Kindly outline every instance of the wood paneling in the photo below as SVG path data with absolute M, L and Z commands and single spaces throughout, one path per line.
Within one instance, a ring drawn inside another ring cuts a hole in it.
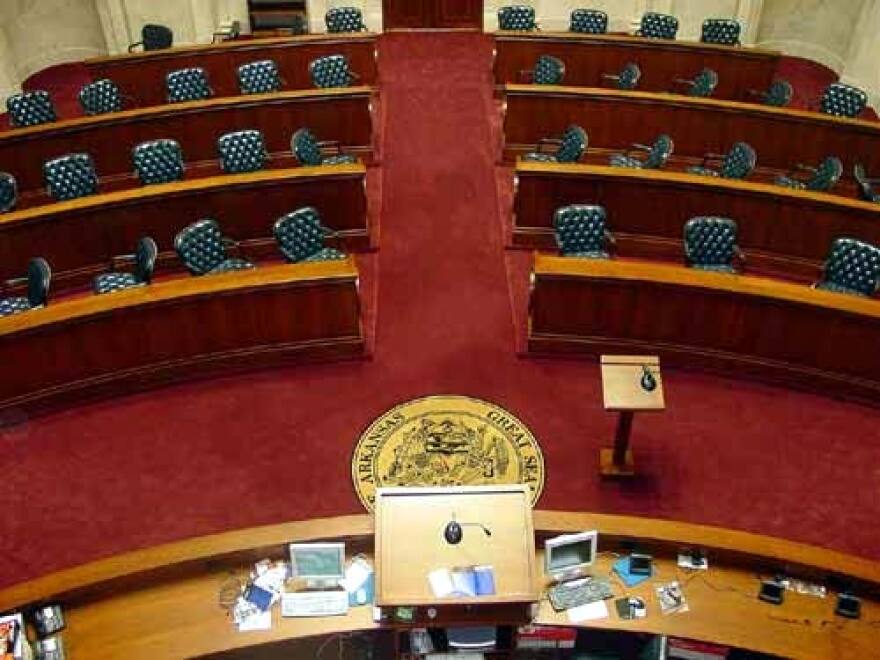
M 738 242 L 748 259 L 747 270 L 809 281 L 816 281 L 831 243 L 838 236 L 853 236 L 880 246 L 880 205 L 823 193 L 797 191 L 773 185 L 712 178 L 673 172 L 580 165 L 566 165 L 518 162 L 516 170 L 513 240 L 516 245 L 547 248 L 555 247 L 551 220 L 556 209 L 569 204 L 599 204 L 607 209 L 609 228 L 617 238 L 619 255 L 679 260 L 683 258 L 682 237 L 684 225 L 690 218 L 701 215 L 717 215 L 734 219 L 738 225 Z
M 576 259 L 536 255 L 528 343 L 530 352 L 594 355 L 643 353 L 660 356 L 662 365 L 713 369 L 728 375 L 747 376 L 817 391 L 825 395 L 860 399 L 875 404 L 880 403 L 880 356 L 876 350 L 876 339 L 880 334 L 880 301 L 812 289 L 806 286 L 750 276 L 704 272 L 677 266 L 615 260 Z
M 234 96 L 240 94 L 237 78 L 237 68 L 243 64 L 263 59 L 272 59 L 278 64 L 284 90 L 313 88 L 309 72 L 309 63 L 317 57 L 335 54 L 345 55 L 349 60 L 352 70 L 360 76 L 359 84 L 374 85 L 377 81 L 376 52 L 376 35 L 363 33 L 351 35 L 307 35 L 295 37 L 232 40 L 217 44 L 182 47 L 86 60 L 85 65 L 93 79 L 108 78 L 115 82 L 122 93 L 132 99 L 136 106 L 163 105 L 166 100 L 165 77 L 170 71 L 190 67 L 201 67 L 205 69 L 215 97 Z
M 265 267 L 245 272 L 176 279 L 115 293 L 74 299 L 0 320 L 0 362 L 28 366 L 4 377 L 0 383 L 0 410 L 57 407 L 86 397 L 124 393 L 150 385 L 230 371 L 280 364 L 291 359 L 338 359 L 362 356 L 364 348 L 357 287 L 357 271 L 351 258 L 342 261 Z
M 748 100 L 748 90 L 765 90 L 771 82 L 781 53 L 750 48 L 664 40 L 610 34 L 594 35 L 567 33 L 534 33 L 496 32 L 495 82 L 499 85 L 519 82 L 520 71 L 532 69 L 538 57 L 544 54 L 558 57 L 566 64 L 565 85 L 584 87 L 600 87 L 606 84 L 602 79 L 602 74 L 617 74 L 627 63 L 634 62 L 641 68 L 640 91 L 663 92 L 683 89 L 672 82 L 677 78 L 693 78 L 703 67 L 711 68 L 719 75 L 719 81 L 714 96 L 721 99 Z
M 371 551 L 373 526 L 372 516 L 359 515 L 293 522 L 222 533 L 131 552 L 56 573 L 0 591 L 0 607 L 11 610 L 33 602 L 60 600 L 69 623 L 64 635 L 70 649 L 93 660 L 117 657 L 129 658 L 190 657 L 326 633 L 374 629 L 370 607 L 352 608 L 346 616 L 306 619 L 283 619 L 273 612 L 273 627 L 269 631 L 240 634 L 216 603 L 218 589 L 230 574 L 245 575 L 249 563 L 263 557 L 284 558 L 288 543 L 338 538 L 346 541 L 348 554 Z M 851 580 L 862 595 L 875 591 L 880 583 L 878 563 L 816 547 L 739 531 L 671 521 L 578 512 L 535 511 L 534 524 L 539 540 L 550 535 L 596 528 L 600 534 L 600 551 L 620 551 L 622 542 L 637 540 L 640 548 L 653 552 L 659 574 L 675 574 L 675 554 L 681 546 L 704 548 L 712 566 L 707 585 L 700 579 L 688 580 L 685 591 L 692 611 L 683 616 L 663 616 L 650 595 L 655 580 L 644 585 L 649 617 L 623 623 L 616 617 L 590 622 L 589 626 L 668 634 L 739 646 L 787 657 L 838 658 L 842 647 L 852 651 L 854 657 L 869 657 L 880 642 L 880 630 L 864 623 L 880 617 L 880 606 L 871 596 L 864 599 L 863 624 L 834 618 L 832 598 L 823 599 L 787 592 L 783 616 L 771 616 L 777 610 L 747 594 L 758 594 L 757 574 L 770 574 L 777 570 L 823 582 Z M 571 625 L 543 606 L 539 622 Z M 595 570 L 606 572 L 614 558 L 603 553 Z M 804 622 L 793 635 L 791 621 Z
M 225 235 L 244 243 L 244 256 L 252 258 L 279 254 L 272 236 L 272 224 L 281 216 L 302 206 L 314 206 L 321 213 L 324 224 L 340 233 L 344 247 L 348 249 L 369 248 L 370 237 L 365 190 L 366 168 L 361 164 L 324 167 L 258 171 L 254 173 L 211 177 L 176 183 L 151 186 L 83 198 L 19 211 L 0 216 L 0 279 L 18 276 L 25 271 L 28 259 L 35 255 L 44 256 L 54 268 L 53 288 L 86 283 L 93 275 L 106 271 L 111 256 L 130 253 L 140 235 L 153 236 L 162 252 L 172 252 L 174 235 L 185 226 L 201 218 L 212 217 L 218 221 Z M 178 268 L 182 267 L 175 258 L 168 262 Z
M 133 171 L 131 151 L 137 144 L 148 140 L 172 138 L 181 144 L 187 167 L 186 179 L 220 173 L 217 158 L 217 138 L 234 130 L 255 129 L 262 132 L 274 167 L 290 167 L 294 164 L 290 148 L 292 133 L 302 127 L 309 127 L 320 140 L 337 141 L 348 151 L 371 161 L 373 150 L 371 104 L 372 89 L 367 87 L 352 88 L 285 92 L 274 94 L 231 97 L 141 109 L 0 132 L 0 161 L 16 177 L 22 196 L 19 208 L 51 202 L 44 191 L 43 162 L 66 153 L 87 151 L 94 160 L 103 190 L 137 187 L 139 182 Z
M 624 150 L 632 143 L 651 143 L 662 132 L 673 137 L 676 158 L 699 159 L 707 152 L 724 153 L 737 141 L 747 141 L 758 153 L 758 167 L 775 170 L 787 170 L 798 162 L 814 165 L 829 155 L 837 155 L 845 164 L 845 176 L 850 177 L 854 162 L 862 162 L 870 172 L 880 172 L 880 123 L 843 118 L 805 111 L 674 95 L 610 90 L 522 85 L 506 86 L 506 110 L 504 122 L 505 155 L 509 160 L 517 153 L 532 149 L 541 137 L 559 136 L 570 124 L 579 124 L 588 132 L 590 149 L 609 150 Z
M 482 29 L 483 2 L 476 0 L 383 0 L 383 20 L 385 29 L 415 29 L 461 28 Z

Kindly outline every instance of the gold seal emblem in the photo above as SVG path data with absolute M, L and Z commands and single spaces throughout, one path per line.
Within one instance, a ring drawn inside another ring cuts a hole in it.
M 462 396 L 429 396 L 398 405 L 372 423 L 359 439 L 352 458 L 352 477 L 355 489 L 362 503 L 369 511 L 373 510 L 376 488 L 387 486 L 445 486 L 523 483 L 529 486 L 533 506 L 539 498 L 544 484 L 544 466 L 542 453 L 536 440 L 528 428 L 512 414 L 497 406 L 481 400 Z

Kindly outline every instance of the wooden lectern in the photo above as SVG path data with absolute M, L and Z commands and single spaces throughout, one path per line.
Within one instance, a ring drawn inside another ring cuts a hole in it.
M 632 451 L 628 448 L 633 418 L 636 411 L 657 412 L 665 409 L 663 385 L 659 367 L 659 358 L 655 356 L 610 356 L 602 355 L 601 360 L 601 370 L 603 387 L 604 409 L 619 412 L 619 416 L 613 449 L 600 449 L 600 472 L 603 477 L 626 477 L 635 475 Z M 650 374 L 655 386 L 651 391 L 641 384 L 647 370 Z
M 454 606 L 480 606 L 491 619 L 491 609 L 483 605 L 537 602 L 539 598 L 535 570 L 535 545 L 529 489 L 524 484 L 511 485 L 446 487 L 398 487 L 377 489 L 375 504 L 375 537 L 376 603 L 380 606 Z M 433 592 L 427 576 L 435 569 L 449 569 L 489 564 L 494 570 L 495 594 L 469 597 L 453 596 L 438 599 Z M 453 519 L 462 525 L 462 537 L 459 543 L 451 544 L 443 537 L 447 523 Z

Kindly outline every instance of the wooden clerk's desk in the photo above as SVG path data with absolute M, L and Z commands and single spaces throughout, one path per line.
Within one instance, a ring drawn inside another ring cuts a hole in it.
M 566 64 L 565 83 L 572 86 L 599 87 L 603 85 L 602 74 L 618 74 L 627 63 L 634 62 L 640 66 L 642 73 L 638 87 L 644 91 L 663 92 L 683 88 L 672 83 L 677 78 L 692 78 L 703 68 L 713 69 L 719 76 L 715 97 L 734 100 L 748 100 L 748 90 L 767 90 L 772 80 L 781 54 L 775 51 L 674 40 L 651 39 L 627 35 L 611 34 L 592 35 L 567 32 L 510 32 L 500 31 L 495 33 L 495 47 L 494 78 L 497 85 L 520 82 L 520 71 L 533 69 L 539 55 L 550 55 L 561 59 Z
M 284 90 L 313 88 L 309 72 L 309 64 L 314 58 L 341 53 L 348 59 L 352 70 L 360 76 L 359 84 L 375 85 L 378 79 L 376 41 L 376 34 L 362 32 L 350 34 L 321 34 L 274 38 L 231 40 L 216 44 L 183 46 L 160 50 L 89 59 L 83 63 L 93 80 L 108 78 L 115 82 L 122 94 L 134 100 L 135 105 L 140 107 L 164 104 L 166 99 L 165 78 L 170 71 L 191 67 L 204 68 L 215 96 L 234 96 L 240 93 L 236 70 L 242 64 L 270 58 L 278 65 Z
M 87 151 L 94 160 L 102 191 L 138 187 L 140 183 L 133 171 L 131 151 L 138 143 L 158 139 L 174 139 L 181 144 L 188 179 L 220 173 L 217 152 L 217 140 L 223 133 L 254 128 L 262 133 L 268 151 L 272 156 L 271 167 L 290 167 L 295 165 L 290 148 L 291 137 L 298 128 L 309 127 L 321 141 L 336 141 L 347 151 L 369 162 L 373 159 L 371 98 L 374 90 L 368 86 L 336 89 L 289 91 L 272 94 L 215 98 L 209 100 L 166 105 L 74 119 L 0 132 L 0 161 L 16 178 L 21 196 L 17 209 L 52 202 L 45 193 L 43 162 L 67 153 Z
M 730 530 L 676 522 L 600 514 L 535 511 L 534 522 L 539 548 L 545 536 L 596 528 L 600 534 L 600 551 L 619 550 L 622 542 L 637 540 L 641 548 L 654 554 L 657 579 L 626 593 L 645 596 L 649 615 L 642 620 L 620 621 L 612 611 L 609 619 L 589 622 L 588 627 L 675 635 L 790 657 L 814 660 L 871 657 L 880 645 L 880 603 L 875 599 L 880 582 L 880 565 L 874 562 L 784 540 Z M 368 607 L 351 608 L 347 616 L 309 619 L 282 619 L 276 607 L 271 631 L 240 633 L 217 604 L 218 591 L 231 574 L 245 575 L 256 559 L 287 557 L 287 543 L 334 539 L 345 540 L 348 556 L 361 551 L 372 555 L 373 518 L 366 514 L 288 523 L 228 532 L 131 552 L 56 573 L 0 591 L 0 610 L 18 609 L 29 603 L 61 601 L 68 624 L 64 637 L 72 658 L 146 660 L 161 658 L 193 658 L 239 650 L 241 658 L 249 650 L 289 649 L 293 640 L 336 632 L 379 631 Z M 799 577 L 823 581 L 833 576 L 850 578 L 864 597 L 862 620 L 848 621 L 833 615 L 834 597 L 823 599 L 787 592 L 784 605 L 774 606 L 757 600 L 758 574 L 769 575 L 778 569 Z M 653 583 L 680 579 L 691 611 L 684 614 L 663 616 L 651 591 Z M 674 554 L 682 547 L 705 548 L 711 570 L 695 577 L 674 567 Z M 538 612 L 537 622 L 568 625 L 565 615 L 553 612 L 544 600 Z M 601 554 L 593 573 L 607 574 L 611 558 Z M 536 589 L 543 589 L 546 578 L 538 568 Z M 543 566 L 541 549 L 535 555 L 535 566 Z M 616 597 L 624 594 L 619 584 L 612 579 Z
M 880 172 L 880 122 L 837 117 L 815 112 L 747 103 L 660 93 L 532 85 L 506 85 L 504 89 L 505 106 L 504 127 L 505 145 L 504 158 L 510 162 L 518 154 L 533 150 L 539 139 L 560 135 L 571 124 L 579 124 L 588 132 L 590 149 L 600 153 L 627 149 L 633 143 L 652 143 L 659 134 L 667 133 L 674 141 L 673 163 L 698 164 L 705 153 L 724 153 L 737 141 L 747 142 L 757 151 L 758 168 L 774 171 L 786 171 L 797 162 L 813 165 L 832 154 L 844 162 L 844 176 L 851 179 L 853 163 L 861 161 L 869 173 Z

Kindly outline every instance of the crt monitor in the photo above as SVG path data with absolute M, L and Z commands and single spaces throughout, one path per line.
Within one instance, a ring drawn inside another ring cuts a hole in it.
M 295 578 L 306 580 L 308 587 L 336 587 L 344 576 L 345 551 L 343 543 L 308 543 L 298 544 L 294 543 L 289 545 L 292 573 Z
M 577 578 L 586 575 L 588 567 L 595 561 L 598 533 L 594 530 L 573 534 L 564 535 L 548 539 L 545 543 L 545 572 L 555 580 L 559 581 Z

